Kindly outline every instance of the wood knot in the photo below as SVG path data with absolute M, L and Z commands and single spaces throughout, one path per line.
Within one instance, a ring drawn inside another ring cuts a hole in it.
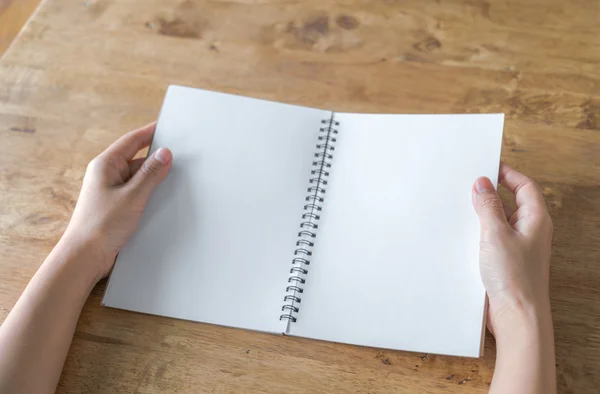
M 418 51 L 421 52 L 431 52 L 438 49 L 442 47 L 442 43 L 435 37 L 433 36 L 429 36 L 413 44 L 413 48 Z
M 360 24 L 356 18 L 352 16 L 348 15 L 339 15 L 336 20 L 336 24 L 341 28 L 345 30 L 352 30 L 357 28 Z

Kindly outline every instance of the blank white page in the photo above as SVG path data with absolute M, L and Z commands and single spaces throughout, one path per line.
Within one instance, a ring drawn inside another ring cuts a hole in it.
M 278 333 L 285 331 L 287 322 L 279 320 L 305 196 L 321 119 L 330 119 L 331 112 L 171 85 L 168 90 L 155 132 L 151 152 L 162 146 L 172 149 L 174 160 L 169 175 L 152 195 L 136 233 L 118 257 L 103 302 L 108 306 L 178 318 Z
M 504 115 L 374 115 L 341 113 L 334 116 L 340 123 L 336 146 L 310 268 L 307 276 L 297 322 L 290 325 L 290 334 L 299 336 L 353 344 L 412 351 L 478 357 L 481 349 L 485 306 L 485 291 L 480 278 L 478 262 L 479 240 L 479 223 L 471 202 L 472 185 L 478 176 L 486 176 L 497 182 Z

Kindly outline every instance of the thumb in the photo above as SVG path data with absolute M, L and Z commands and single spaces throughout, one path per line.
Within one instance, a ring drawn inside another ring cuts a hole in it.
M 476 180 L 473 190 L 473 204 L 480 220 L 481 227 L 490 229 L 507 225 L 508 223 L 504 212 L 503 205 L 498 194 L 490 180 L 486 177 L 481 177 Z
M 166 148 L 159 148 L 145 160 L 138 171 L 136 172 L 128 183 L 135 189 L 137 193 L 141 194 L 144 198 L 148 198 L 153 190 L 160 184 L 167 175 L 172 162 L 172 153 Z

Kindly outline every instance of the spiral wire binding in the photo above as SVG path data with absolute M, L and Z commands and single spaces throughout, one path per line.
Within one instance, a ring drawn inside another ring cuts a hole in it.
M 286 294 L 283 299 L 284 303 L 281 310 L 280 320 L 286 319 L 290 322 L 297 322 L 295 314 L 299 312 L 299 305 L 302 300 L 303 284 L 305 284 L 317 230 L 328 179 L 331 166 L 337 138 L 339 122 L 335 121 L 332 114 L 331 118 L 322 120 L 316 147 L 317 151 L 314 155 L 313 168 L 307 191 L 309 193 L 305 199 L 306 203 L 303 208 L 304 212 L 301 217 L 300 230 L 298 234 L 298 238 L 286 289 Z

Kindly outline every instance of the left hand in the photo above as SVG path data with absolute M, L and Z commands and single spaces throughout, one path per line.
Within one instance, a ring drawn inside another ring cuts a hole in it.
M 167 175 L 172 162 L 172 154 L 167 148 L 160 148 L 147 158 L 132 159 L 140 150 L 150 145 L 155 127 L 155 122 L 144 127 L 125 134 L 89 163 L 83 181 L 83 186 L 72 217 L 62 241 L 79 244 L 91 249 L 95 258 L 91 268 L 97 280 L 108 275 L 119 252 L 133 234 L 141 217 L 149 197 L 152 192 Z

